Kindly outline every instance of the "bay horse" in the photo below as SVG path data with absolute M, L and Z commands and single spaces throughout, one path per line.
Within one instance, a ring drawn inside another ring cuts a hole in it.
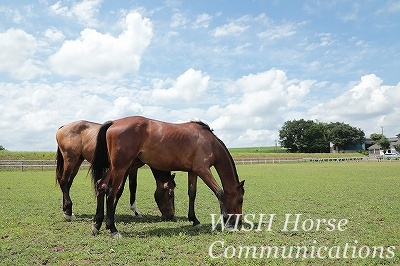
M 138 159 L 153 168 L 165 171 L 184 171 L 189 173 L 189 197 L 193 198 L 189 206 L 189 220 L 195 219 L 194 208 L 194 202 L 197 176 L 199 176 L 214 193 L 219 201 L 222 215 L 227 218 L 229 214 L 234 214 L 235 219 L 228 219 L 228 226 L 242 221 L 242 209 L 244 190 L 244 181 L 240 182 L 234 162 L 228 150 L 222 141 L 216 137 L 208 125 L 202 122 L 190 122 L 179 124 L 174 124 L 155 120 L 139 116 L 132 116 L 104 123 L 99 130 L 95 152 L 91 169 L 94 184 L 98 194 L 96 212 L 92 229 L 92 234 L 97 234 L 104 219 L 104 194 L 107 195 L 106 205 L 107 209 L 106 229 L 110 229 L 111 237 L 121 237 L 115 225 L 115 211 L 120 195 L 120 189 L 126 180 L 127 173 L 132 167 L 132 162 Z M 210 170 L 210 166 L 214 166 L 220 178 L 223 189 L 220 188 Z
M 57 151 L 56 178 L 63 194 L 63 213 L 66 220 L 74 219 L 75 217 L 72 211 L 72 201 L 69 193 L 74 179 L 82 163 L 85 159 L 91 163 L 93 159 L 97 135 L 101 125 L 90 121 L 79 120 L 65 125 L 59 128 L 56 134 L 56 139 L 58 144 Z M 156 180 L 156 190 L 154 196 L 161 213 L 163 220 L 168 220 L 173 218 L 175 210 L 174 203 L 174 189 L 176 185 L 173 178 L 176 175 L 169 172 L 165 172 L 154 169 L 151 169 Z M 136 159 L 135 164 L 136 166 L 130 170 L 129 175 L 130 203 L 130 207 L 136 217 L 140 217 L 141 215 L 136 205 L 137 173 L 137 169 L 145 164 Z

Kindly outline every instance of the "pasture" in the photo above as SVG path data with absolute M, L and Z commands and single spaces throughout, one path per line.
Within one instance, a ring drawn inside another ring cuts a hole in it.
M 243 230 L 232 232 L 222 231 L 220 225 L 213 232 L 211 214 L 219 214 L 219 206 L 213 193 L 199 179 L 196 203 L 196 213 L 202 225 L 194 228 L 188 220 L 187 174 L 178 172 L 176 178 L 177 187 L 175 191 L 176 221 L 160 222 L 160 214 L 153 197 L 155 183 L 149 169 L 139 169 L 137 201 L 143 218 L 133 218 L 129 206 L 129 193 L 127 185 L 117 207 L 116 224 L 124 238 L 116 240 L 110 238 L 103 223 L 99 236 L 91 236 L 92 219 L 95 212 L 95 199 L 90 176 L 86 176 L 88 169 L 81 169 L 74 182 L 71 192 L 76 220 L 69 222 L 64 220 L 61 207 L 62 197 L 60 189 L 55 182 L 55 171 L 0 171 L 0 260 L 3 265 L 127 265 L 131 264 L 154 265 L 394 265 L 400 265 L 400 162 L 307 163 L 244 165 L 237 165 L 240 180 L 246 179 L 243 210 L 244 214 L 251 214 L 243 225 Z M 294 229 L 296 217 L 298 217 L 298 227 Z M 290 221 L 284 231 L 286 218 Z M 259 217 L 263 217 L 259 228 Z M 294 248 L 290 254 L 290 247 Z

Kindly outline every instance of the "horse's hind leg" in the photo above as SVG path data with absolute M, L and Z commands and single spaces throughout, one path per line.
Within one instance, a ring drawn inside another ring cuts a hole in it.
M 72 183 L 76 175 L 83 160 L 79 159 L 79 161 L 75 163 L 73 161 L 72 163 L 67 161 L 64 167 L 64 171 L 62 177 L 59 181 L 60 187 L 62 191 L 63 195 L 63 208 L 64 218 L 67 220 L 71 220 L 75 218 L 75 216 L 72 211 L 72 206 L 73 204 L 69 194 Z
M 117 204 L 119 199 L 122 194 L 127 174 L 127 168 L 122 168 L 117 170 L 110 170 L 111 175 L 110 175 L 108 180 L 111 182 L 108 184 L 106 204 L 107 208 L 107 213 L 106 228 L 110 230 L 111 236 L 113 238 L 119 238 L 123 236 L 118 232 L 115 223 L 115 213 Z
M 193 222 L 193 226 L 196 226 L 200 224 L 200 222 L 197 218 L 195 214 L 194 206 L 195 202 L 197 186 L 197 175 L 192 172 L 188 172 L 188 189 L 189 203 L 188 220 Z
M 137 182 L 137 168 L 133 168 L 135 169 L 130 170 L 129 175 L 129 180 L 130 198 L 130 208 L 133 212 L 135 217 L 142 217 L 136 205 L 136 200 Z
M 97 235 L 99 231 L 101 226 L 104 219 L 104 203 L 105 191 L 103 188 L 99 188 L 99 187 L 95 190 L 97 190 L 97 204 L 96 213 L 94 217 L 94 223 L 92 226 L 92 233 L 93 235 Z

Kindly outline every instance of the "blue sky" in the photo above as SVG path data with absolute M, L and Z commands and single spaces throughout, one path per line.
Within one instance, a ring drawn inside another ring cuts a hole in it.
M 59 126 L 79 119 L 100 122 L 132 115 L 139 115 L 170 122 L 183 122 L 200 119 L 208 123 L 228 147 L 253 147 L 273 145 L 278 138 L 278 132 L 284 121 L 303 118 L 324 122 L 343 122 L 361 128 L 368 136 L 372 133 L 380 133 L 383 126 L 386 137 L 392 137 L 399 133 L 400 99 L 400 1 L 145 1 L 53 1 L 42 0 L 38 1 L 0 1 L 0 144 L 9 150 L 56 150 L 55 133 Z

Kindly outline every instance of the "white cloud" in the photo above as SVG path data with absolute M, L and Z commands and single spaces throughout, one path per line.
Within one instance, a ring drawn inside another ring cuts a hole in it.
M 231 22 L 229 23 L 224 25 L 216 28 L 213 31 L 213 35 L 216 37 L 233 35 L 234 36 L 238 35 L 241 33 L 245 32 L 249 27 L 250 26 L 242 26 L 235 22 Z
M 201 28 L 208 28 L 210 21 L 211 23 L 212 18 L 213 17 L 208 14 L 204 13 L 202 14 L 197 16 L 196 21 L 193 22 L 193 27 L 194 29 Z
M 54 5 L 50 6 L 50 11 L 56 15 L 60 15 L 74 19 L 75 19 L 81 24 L 88 26 L 95 26 L 99 23 L 95 17 L 99 10 L 98 9 L 103 0 L 84 0 L 80 2 L 75 2 L 70 6 L 72 7 L 64 6 L 62 1 L 57 1 Z
M 275 132 L 268 135 L 268 140 L 272 141 L 277 138 L 278 129 L 277 126 L 284 119 L 283 115 L 292 108 L 295 108 L 309 93 L 311 87 L 317 82 L 310 80 L 299 81 L 293 80 L 288 80 L 285 72 L 281 70 L 272 69 L 267 71 L 255 74 L 250 74 L 235 81 L 228 87 L 228 92 L 234 95 L 241 95 L 236 97 L 236 101 L 225 106 L 211 106 L 207 112 L 208 118 L 211 122 L 212 127 L 228 140 L 230 144 L 237 147 L 246 144 L 245 137 L 255 138 L 259 137 L 259 141 L 255 141 L 252 143 L 267 141 L 267 136 L 262 134 L 266 132 Z
M 103 34 L 93 29 L 86 28 L 81 33 L 79 39 L 65 41 L 60 50 L 53 55 L 49 57 L 49 63 L 52 69 L 58 74 L 68 76 L 73 76 L 103 78 L 118 78 L 128 73 L 139 70 L 141 57 L 150 42 L 153 35 L 152 28 L 152 24 L 148 18 L 142 18 L 140 14 L 133 11 L 128 14 L 125 19 L 125 28 L 121 34 L 115 37 L 108 33 Z
M 133 113 L 137 108 L 133 101 L 129 101 L 123 97 L 119 98 L 113 95 L 113 87 L 107 84 L 103 84 L 102 86 L 106 94 L 98 94 L 94 84 L 90 86 L 78 82 L 53 84 L 24 82 L 19 84 L 5 83 L 0 83 L 0 99 L 4 100 L 0 107 L 0 112 L 2 115 L 0 122 L 0 127 L 2 130 L 2 136 L 8 137 L 1 137 L 1 145 L 10 150 L 55 150 L 55 132 L 62 125 L 69 122 L 81 119 L 96 121 L 101 123 L 107 120 L 115 118 L 120 115 L 133 115 L 138 113 Z M 132 98 L 131 94 L 127 97 Z
M 35 37 L 20 29 L 11 28 L 5 32 L 0 34 L 0 71 L 10 73 L 14 78 L 26 80 L 32 79 L 46 72 L 34 58 L 38 48 L 38 44 Z
M 173 28 L 183 27 L 184 28 L 188 22 L 188 20 L 184 14 L 180 13 L 174 13 L 171 18 L 171 22 L 170 27 Z
M 377 10 L 377 14 L 388 13 L 395 13 L 400 12 L 400 2 L 398 1 L 388 1 L 382 8 Z
M 384 86 L 381 86 L 382 80 L 373 74 L 362 76 L 360 83 L 356 85 L 339 96 L 324 103 L 310 110 L 312 114 L 317 115 L 321 119 L 330 119 L 336 122 L 340 118 L 346 117 L 353 120 L 358 119 L 363 119 L 367 116 L 370 118 L 387 112 L 392 108 L 388 101 L 389 99 L 387 93 L 388 88 Z
M 240 147 L 248 147 L 254 145 L 253 143 L 259 143 L 261 147 L 262 146 L 267 146 L 267 142 L 269 145 L 275 141 L 277 139 L 273 137 L 276 136 L 276 132 L 271 131 L 266 129 L 262 129 L 256 130 L 249 128 L 241 135 L 239 136 L 235 142 L 235 146 Z
M 10 18 L 13 22 L 18 24 L 22 22 L 24 19 L 24 18 L 20 13 L 18 10 L 16 10 L 2 6 L 0 6 L 0 13 L 4 15 L 6 18 Z
M 370 133 L 379 133 L 379 126 L 390 126 L 397 125 L 398 116 L 400 111 L 396 103 L 400 101 L 400 95 L 398 92 L 400 88 L 400 84 L 393 86 L 382 86 L 383 80 L 374 74 L 370 74 L 361 77 L 360 82 L 335 98 L 309 109 L 308 113 L 313 119 L 317 119 L 321 121 L 334 122 L 346 122 L 353 126 L 357 126 L 364 130 L 368 137 Z M 381 124 L 377 124 L 379 120 Z
M 173 82 L 172 87 L 167 89 L 157 88 L 153 90 L 152 96 L 157 101 L 165 101 L 169 103 L 174 102 L 184 101 L 188 102 L 194 100 L 199 97 L 207 90 L 210 77 L 207 75 L 203 75 L 202 71 L 197 71 L 191 68 L 184 73 L 180 76 Z M 159 86 L 165 82 L 159 81 L 157 86 Z
M 296 33 L 296 29 L 295 25 L 291 24 L 285 24 L 287 25 L 283 25 L 277 26 L 271 25 L 268 29 L 258 34 L 258 37 L 263 38 L 265 38 L 271 40 L 279 39 L 283 38 L 288 37 L 295 34 Z
M 142 113 L 143 111 L 143 106 L 139 103 L 135 102 L 135 100 L 129 97 L 125 97 L 123 96 L 116 99 L 115 98 L 113 105 L 113 109 L 108 112 L 105 116 L 110 118 L 115 119 L 132 115 L 137 115 Z
M 64 40 L 65 36 L 61 31 L 53 27 L 51 27 L 45 30 L 47 31 L 44 32 L 44 36 L 49 40 L 52 42 L 58 42 Z

